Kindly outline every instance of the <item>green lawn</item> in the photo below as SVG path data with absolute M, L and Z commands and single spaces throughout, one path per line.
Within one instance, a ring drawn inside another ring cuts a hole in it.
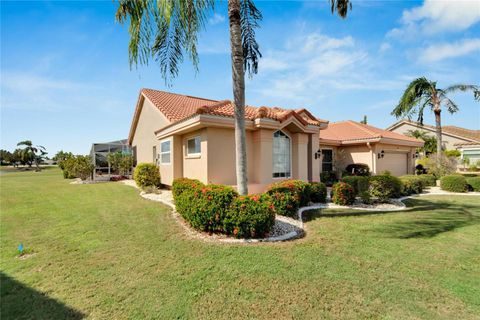
M 377 318 L 386 319 L 479 319 L 480 312 L 480 197 L 450 196 L 425 197 L 407 202 L 410 209 L 404 212 L 371 214 L 355 211 L 345 212 L 333 211 L 313 212 L 308 215 L 306 238 L 291 242 L 253 245 L 235 245 L 207 243 L 189 238 L 175 221 L 167 207 L 141 198 L 135 189 L 116 182 L 92 185 L 70 185 L 57 168 L 40 172 L 9 172 L 1 175 L 1 319 L 53 319 L 89 317 L 93 319 L 193 318 L 202 319 L 244 319 L 248 318 L 289 319 Z M 16 258 L 16 247 L 21 242 L 35 254 L 24 260 Z

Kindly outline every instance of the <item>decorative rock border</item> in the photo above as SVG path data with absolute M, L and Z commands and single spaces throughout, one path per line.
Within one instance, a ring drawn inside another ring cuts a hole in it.
M 361 204 L 362 205 L 343 206 L 330 203 L 321 203 L 299 208 L 298 213 L 298 220 L 282 216 L 276 215 L 273 235 L 267 238 L 255 239 L 238 239 L 219 234 L 209 234 L 197 231 L 191 228 L 180 215 L 176 210 L 171 191 L 167 190 L 162 190 L 161 194 L 151 194 L 141 191 L 140 196 L 146 199 L 164 204 L 172 208 L 172 213 L 174 218 L 185 230 L 189 236 L 209 242 L 232 243 L 252 243 L 275 242 L 291 240 L 302 237 L 305 232 L 305 227 L 303 221 L 303 213 L 306 211 L 320 209 L 348 209 L 377 212 L 384 211 L 392 212 L 406 210 L 407 208 L 403 202 L 404 200 L 421 196 L 438 195 L 465 195 L 480 196 L 480 192 L 462 193 L 454 193 L 441 190 L 439 192 L 433 188 L 435 190 L 429 190 L 425 193 L 403 197 L 396 199 L 391 199 L 390 204 L 367 205 Z M 139 189 L 133 180 L 121 180 L 123 184 Z M 278 228 L 278 233 L 274 230 Z

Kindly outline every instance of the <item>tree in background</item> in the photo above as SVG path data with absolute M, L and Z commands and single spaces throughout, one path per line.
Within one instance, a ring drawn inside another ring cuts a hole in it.
M 33 145 L 32 141 L 28 140 L 18 142 L 17 146 L 22 146 L 24 147 L 21 152 L 22 157 L 23 161 L 29 165 L 30 168 L 33 163 L 34 163 L 36 167 L 36 171 L 40 171 L 40 169 L 39 165 L 43 160 L 47 154 L 46 150 L 43 146 L 37 145 Z
M 12 153 L 6 150 L 2 150 L 4 149 L 0 150 L 0 165 L 12 164 Z
M 129 154 L 125 154 L 120 151 L 119 151 L 115 153 L 110 153 L 107 155 L 107 159 L 109 163 L 112 170 L 116 173 L 120 175 L 128 175 L 130 172 L 133 166 L 133 156 Z
M 424 146 L 420 148 L 417 148 L 419 152 L 423 152 L 426 156 L 432 153 L 435 153 L 437 145 L 437 141 L 435 137 L 428 135 L 427 132 L 420 130 L 408 130 L 405 135 L 424 141 Z
M 437 88 L 437 82 L 431 81 L 424 77 L 420 77 L 412 81 L 404 92 L 398 104 L 391 113 L 397 118 L 406 117 L 410 119 L 413 115 L 417 115 L 417 120 L 420 125 L 423 125 L 424 111 L 427 107 L 434 113 L 436 126 L 436 137 L 437 143 L 436 148 L 437 158 L 437 164 L 439 167 L 441 163 L 442 147 L 442 140 L 441 117 L 442 106 L 446 107 L 448 112 L 452 114 L 456 113 L 460 109 L 447 95 L 454 92 L 461 91 L 473 91 L 475 100 L 480 101 L 480 90 L 478 86 L 474 85 L 468 85 L 464 84 L 454 85 L 443 89 Z
M 167 82 L 178 75 L 179 65 L 183 60 L 184 54 L 188 56 L 197 71 L 199 60 L 197 52 L 198 33 L 203 29 L 207 15 L 214 9 L 215 0 L 196 1 L 192 0 L 166 0 L 162 1 L 142 0 L 119 0 L 119 4 L 116 14 L 116 20 L 122 23 L 130 21 L 129 31 L 130 35 L 129 52 L 130 65 L 147 64 L 151 58 L 159 62 L 161 74 Z M 261 12 L 257 9 L 253 0 L 228 0 L 228 9 L 233 90 L 233 100 L 235 115 L 236 171 L 238 192 L 243 195 L 248 193 L 247 182 L 247 165 L 245 123 L 245 69 L 251 76 L 257 73 L 259 59 L 261 55 L 255 34 L 262 16 Z M 332 14 L 336 11 L 343 19 L 347 16 L 347 11 L 352 8 L 350 0 L 330 0 Z
M 60 169 L 64 170 L 66 160 L 71 158 L 74 157 L 73 153 L 69 152 L 64 152 L 63 150 L 59 150 L 52 159 L 57 162 L 57 164 L 60 168 Z

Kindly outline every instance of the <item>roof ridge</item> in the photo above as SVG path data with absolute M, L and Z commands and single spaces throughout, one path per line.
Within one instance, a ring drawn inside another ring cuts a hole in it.
M 195 96 L 178 93 L 165 91 L 156 89 L 147 88 L 143 88 L 139 91 L 143 92 L 144 90 L 148 90 L 160 92 L 168 94 L 170 94 L 185 97 L 210 101 L 216 102 L 221 101 L 223 100 L 217 100 L 206 98 Z
M 363 131 L 375 137 L 382 137 L 382 134 L 378 134 L 372 131 L 365 127 L 365 125 L 352 120 L 347 120 L 347 122 L 349 122 L 353 124 L 357 127 L 361 129 Z

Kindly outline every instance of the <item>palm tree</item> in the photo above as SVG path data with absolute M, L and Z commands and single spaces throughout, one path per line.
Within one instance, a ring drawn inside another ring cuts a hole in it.
M 130 22 L 129 31 L 130 35 L 129 52 L 130 65 L 147 64 L 150 58 L 154 58 L 159 63 L 162 76 L 169 85 L 170 80 L 178 75 L 179 65 L 183 60 L 184 54 L 188 55 L 194 67 L 198 72 L 197 35 L 204 26 L 207 14 L 214 9 L 215 0 L 166 0 L 162 1 L 144 0 L 119 0 L 119 4 L 116 14 L 116 20 L 124 24 L 128 18 Z M 245 121 L 245 69 L 251 76 L 258 72 L 258 62 L 261 55 L 255 36 L 255 31 L 262 16 L 252 0 L 228 0 L 228 9 L 232 70 L 233 91 L 235 115 L 236 171 L 238 192 L 243 195 L 248 193 L 247 182 L 247 167 Z M 346 17 L 348 11 L 352 6 L 350 0 L 330 0 L 332 13 L 337 12 L 342 18 Z
M 39 165 L 47 153 L 45 148 L 42 146 L 38 146 L 40 145 L 34 146 L 31 140 L 26 140 L 18 143 L 17 146 L 24 146 L 24 147 L 21 151 L 21 155 L 24 162 L 28 164 L 30 168 L 32 164 L 33 161 L 35 163 L 36 167 L 36 171 L 40 171 L 40 169 Z
M 436 148 L 437 142 L 436 138 L 432 136 L 429 136 L 426 131 L 418 130 L 408 130 L 404 135 L 408 136 L 425 141 L 424 142 L 424 146 L 417 149 L 427 155 L 431 153 L 434 153 Z
M 400 99 L 399 103 L 394 109 L 391 114 L 397 118 L 404 117 L 411 118 L 415 113 L 418 117 L 417 121 L 421 125 L 423 125 L 424 112 L 425 108 L 429 108 L 434 112 L 436 125 L 437 155 L 437 163 L 440 164 L 440 157 L 442 150 L 442 140 L 441 117 L 442 105 L 446 107 L 448 112 L 452 114 L 456 113 L 459 109 L 457 105 L 446 95 L 458 91 L 473 91 L 475 100 L 480 101 L 480 91 L 478 86 L 461 84 L 448 87 L 444 89 L 437 88 L 437 83 L 429 80 L 425 77 L 421 77 L 414 80 L 410 83 Z

